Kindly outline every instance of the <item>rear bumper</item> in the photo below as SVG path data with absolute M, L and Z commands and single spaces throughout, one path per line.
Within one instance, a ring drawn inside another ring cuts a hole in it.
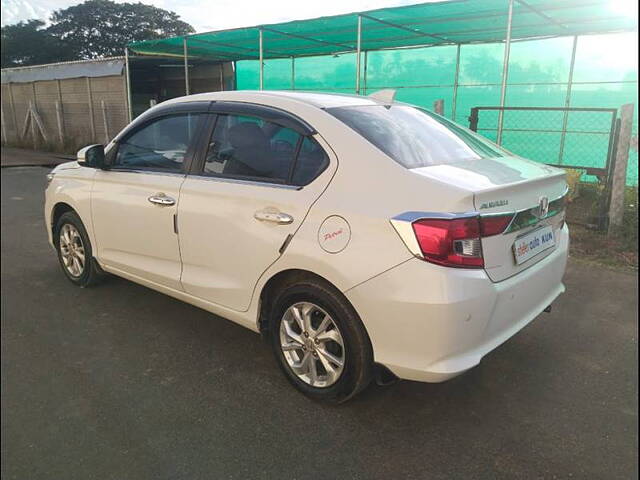
M 565 290 L 562 282 L 567 260 L 569 240 L 568 230 L 565 225 L 559 235 L 556 250 L 541 261 L 513 277 L 494 284 L 483 270 L 469 270 L 445 268 L 430 264 L 418 259 L 412 259 L 346 292 L 347 296 L 361 316 L 372 341 L 375 361 L 384 365 L 400 378 L 419 381 L 440 382 L 460 374 L 478 364 L 482 357 L 511 337 L 535 318 Z

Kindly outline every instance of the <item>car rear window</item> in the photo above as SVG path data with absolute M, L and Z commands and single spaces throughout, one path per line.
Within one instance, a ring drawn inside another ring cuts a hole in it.
M 477 134 L 439 116 L 418 108 L 406 105 L 383 106 L 379 105 L 358 106 L 327 108 L 328 112 L 354 130 L 394 160 L 408 169 L 452 163 L 465 160 L 506 156 L 506 151 Z

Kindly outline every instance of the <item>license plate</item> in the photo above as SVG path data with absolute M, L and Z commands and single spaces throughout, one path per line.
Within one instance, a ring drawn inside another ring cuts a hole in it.
M 523 263 L 542 252 L 554 246 L 555 244 L 555 240 L 553 230 L 551 226 L 547 226 L 536 230 L 517 239 L 516 240 L 513 246 L 513 250 L 516 263 L 519 265 Z

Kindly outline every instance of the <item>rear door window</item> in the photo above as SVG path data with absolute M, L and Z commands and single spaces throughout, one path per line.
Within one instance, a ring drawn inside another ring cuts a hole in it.
M 229 178 L 246 179 L 265 182 L 303 186 L 309 183 L 320 174 L 329 162 L 324 150 L 310 137 L 302 135 L 294 130 L 254 116 L 227 114 L 218 114 L 214 129 L 208 144 L 203 173 L 207 175 Z
M 329 162 L 328 156 L 322 147 L 312 137 L 305 137 L 301 145 L 298 155 L 296 164 L 292 174 L 291 182 L 293 185 L 302 186 L 309 184 L 314 179 L 325 169 Z

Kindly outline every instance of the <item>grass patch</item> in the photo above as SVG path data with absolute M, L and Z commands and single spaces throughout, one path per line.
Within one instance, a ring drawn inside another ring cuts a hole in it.
M 588 219 L 592 218 L 597 209 L 599 194 L 599 186 L 589 186 L 583 189 L 581 185 L 580 194 L 568 207 L 567 217 L 571 230 L 571 239 L 570 254 L 575 257 L 608 266 L 628 268 L 637 270 L 638 266 L 638 187 L 627 187 L 625 191 L 625 206 L 623 226 L 617 230 L 607 233 L 596 231 L 591 228 Z M 586 222 L 574 223 L 577 218 L 587 219 Z

